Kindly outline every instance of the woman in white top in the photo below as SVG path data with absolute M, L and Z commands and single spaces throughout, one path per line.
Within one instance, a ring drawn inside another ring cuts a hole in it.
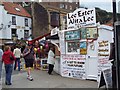
M 49 65 L 48 74 L 51 75 L 54 67 L 55 62 L 55 58 L 54 49 L 55 51 L 54 47 L 51 47 L 48 53 L 48 58 L 47 62 Z

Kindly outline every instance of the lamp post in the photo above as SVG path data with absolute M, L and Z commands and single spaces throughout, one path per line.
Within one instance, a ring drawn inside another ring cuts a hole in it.
M 113 48 L 115 48 L 113 52 L 115 53 L 115 55 L 114 59 L 112 63 L 113 64 L 112 67 L 112 88 L 116 89 L 117 88 L 116 81 L 116 73 L 117 75 L 116 70 L 116 63 L 115 65 L 116 61 L 116 56 L 117 52 L 115 52 L 116 48 L 116 35 L 115 30 L 114 26 L 115 28 L 116 16 L 116 0 L 112 0 L 113 10 L 113 26 L 114 30 L 113 28 L 114 36 L 114 43 L 115 47 Z

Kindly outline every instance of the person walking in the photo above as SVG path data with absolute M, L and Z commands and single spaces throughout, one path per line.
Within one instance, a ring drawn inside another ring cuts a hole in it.
M 28 44 L 28 45 L 23 52 L 23 56 L 25 60 L 25 65 L 27 69 L 27 79 L 31 81 L 33 81 L 33 79 L 31 75 L 31 68 L 33 68 L 33 64 L 35 57 L 35 53 L 33 47 L 33 45 L 32 44 Z
M 18 71 L 20 71 L 20 61 L 21 51 L 17 45 L 16 47 L 13 52 L 13 53 L 16 58 L 14 68 L 15 71 L 17 66 L 18 66 Z
M 47 67 L 49 67 L 48 70 L 48 74 L 51 75 L 52 75 L 53 67 L 54 69 L 55 60 L 55 56 L 54 51 L 55 51 L 54 47 L 50 47 L 50 49 L 48 53 L 48 58 L 47 62 L 49 66 Z
M 2 79 L 1 81 L 2 73 L 2 59 L 3 51 L 4 50 L 0 49 L 0 85 L 1 83 Z
M 13 67 L 13 62 L 14 64 L 15 57 L 12 52 L 10 47 L 9 46 L 5 46 L 5 50 L 2 57 L 2 60 L 4 63 L 6 75 L 5 82 L 6 85 L 12 85 L 11 79 Z M 12 58 L 13 59 L 10 58 L 11 56 Z

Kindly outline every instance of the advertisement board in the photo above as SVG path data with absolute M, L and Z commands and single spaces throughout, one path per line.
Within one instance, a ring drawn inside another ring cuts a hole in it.
M 61 55 L 61 75 L 65 77 L 75 78 L 80 79 L 85 79 L 85 55 Z

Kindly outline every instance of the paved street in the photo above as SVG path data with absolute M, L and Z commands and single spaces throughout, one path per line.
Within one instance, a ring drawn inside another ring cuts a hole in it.
M 55 73 L 52 74 L 54 75 L 48 75 L 46 71 L 37 70 L 33 70 L 32 73 L 33 78 L 34 76 L 34 81 L 31 81 L 27 80 L 27 74 L 26 72 L 18 73 L 13 75 L 12 80 L 13 82 L 11 86 L 6 86 L 4 83 L 4 79 L 3 77 L 2 87 L 5 88 L 97 88 L 97 82 L 95 81 L 85 80 L 81 80 L 66 78 L 62 77 L 59 75 Z

